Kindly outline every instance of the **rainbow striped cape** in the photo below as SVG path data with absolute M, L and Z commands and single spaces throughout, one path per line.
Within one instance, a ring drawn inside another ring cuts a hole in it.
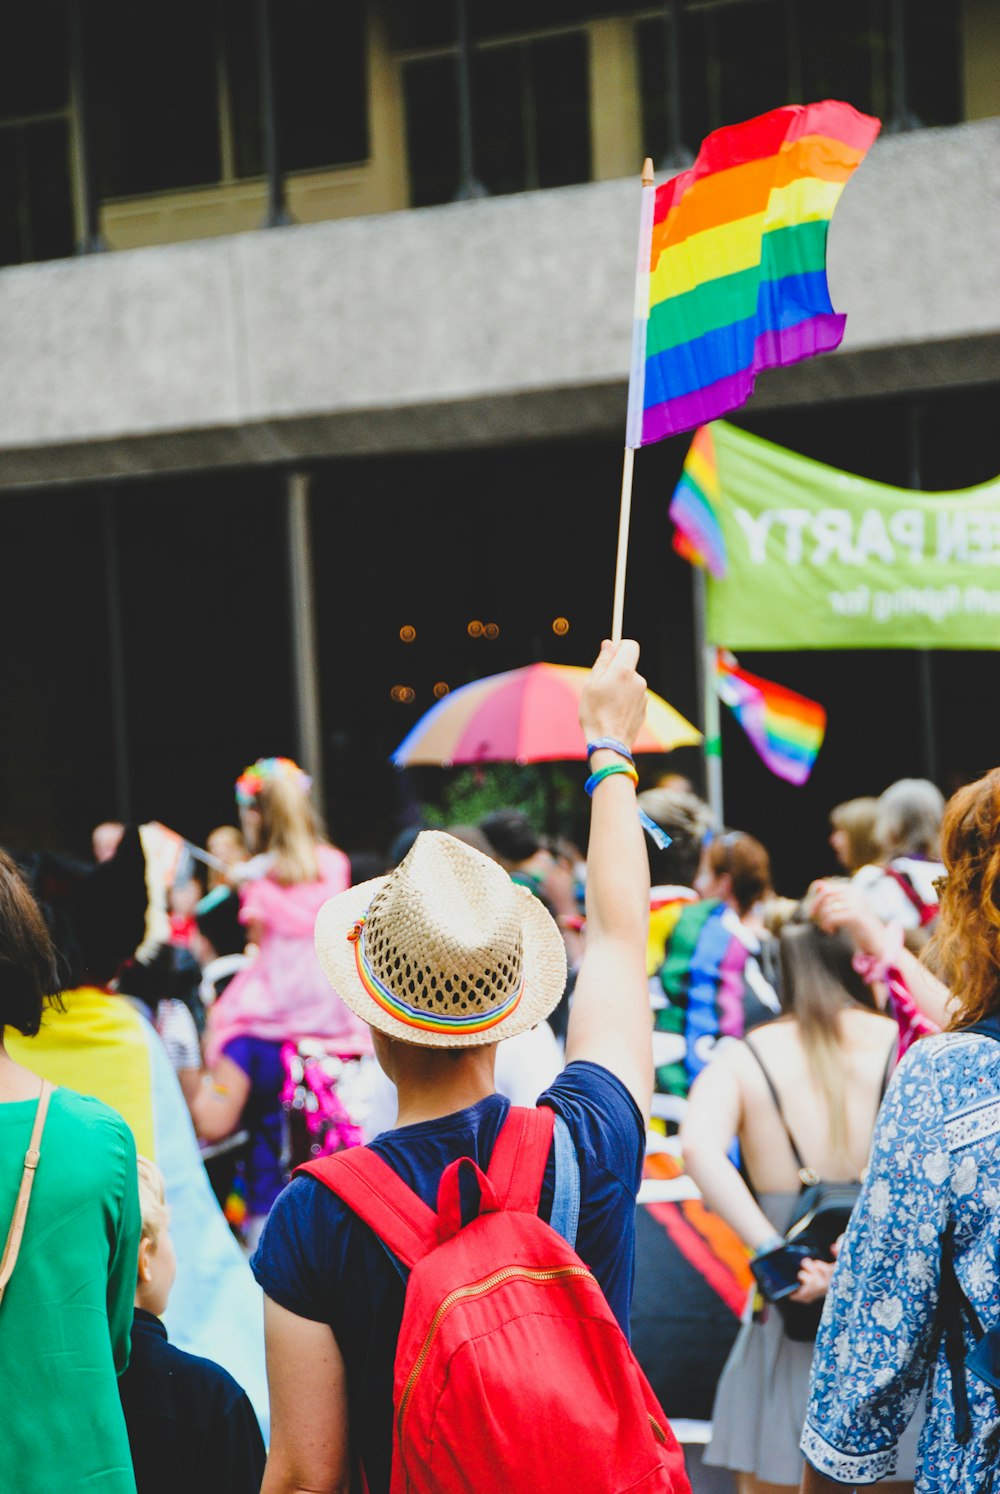
M 693 167 L 655 189 L 644 187 L 626 445 L 634 448 L 695 427 L 741 406 L 751 394 L 757 372 L 835 349 L 842 340 L 846 317 L 833 311 L 826 280 L 826 245 L 829 223 L 844 187 L 878 134 L 880 122 L 839 101 L 787 106 L 708 135 Z
M 733 712 L 758 754 L 773 773 L 794 785 L 803 785 L 808 779 L 825 734 L 826 712 L 823 706 L 776 683 L 762 679 L 742 669 L 732 654 L 720 649 L 717 654 L 716 688 L 720 698 Z

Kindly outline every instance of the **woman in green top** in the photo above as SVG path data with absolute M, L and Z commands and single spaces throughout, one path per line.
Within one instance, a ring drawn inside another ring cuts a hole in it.
M 0 1405 L 4 1413 L 0 1440 L 0 1494 L 135 1494 L 135 1482 L 116 1380 L 128 1361 L 140 1229 L 135 1146 L 130 1130 L 116 1112 L 97 1101 L 60 1088 L 52 1094 L 39 1147 L 40 1155 L 16 1264 L 0 1300 Z M 0 851 L 0 1255 L 13 1218 L 41 1088 L 39 1078 L 7 1056 L 2 1039 L 7 1026 L 31 1037 L 39 1030 L 44 1002 L 58 990 L 55 955 L 43 918 L 12 862 Z

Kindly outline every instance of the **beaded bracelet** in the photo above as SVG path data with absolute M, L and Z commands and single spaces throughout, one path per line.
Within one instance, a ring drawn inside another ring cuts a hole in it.
M 598 750 L 603 749 L 613 751 L 634 766 L 634 758 L 630 749 L 620 740 L 608 737 L 600 737 L 587 744 L 586 751 L 588 759 Z
M 588 795 L 592 796 L 597 786 L 605 779 L 610 776 L 622 774 L 627 775 L 636 788 L 639 781 L 638 774 L 634 767 L 622 763 L 620 764 L 611 764 L 593 773 L 587 780 L 584 786 Z

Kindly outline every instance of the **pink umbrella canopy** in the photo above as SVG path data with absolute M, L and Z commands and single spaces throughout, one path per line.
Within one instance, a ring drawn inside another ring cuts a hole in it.
M 391 757 L 396 766 L 432 765 L 445 766 L 493 762 L 535 762 L 585 759 L 585 744 L 578 718 L 580 695 L 590 671 L 581 667 L 540 663 L 479 680 L 454 690 L 424 714 Z M 665 752 L 682 745 L 698 745 L 702 734 L 662 698 L 650 691 L 646 722 L 633 749 L 638 752 Z

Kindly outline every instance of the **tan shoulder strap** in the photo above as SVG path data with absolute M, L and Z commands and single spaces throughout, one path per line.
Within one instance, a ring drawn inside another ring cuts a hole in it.
M 43 1080 L 28 1146 L 24 1160 L 22 1177 L 16 1200 L 13 1216 L 0 1262 L 0 1302 L 16 1264 L 23 1236 L 33 1182 L 40 1158 L 40 1144 L 53 1085 L 47 1080 Z

